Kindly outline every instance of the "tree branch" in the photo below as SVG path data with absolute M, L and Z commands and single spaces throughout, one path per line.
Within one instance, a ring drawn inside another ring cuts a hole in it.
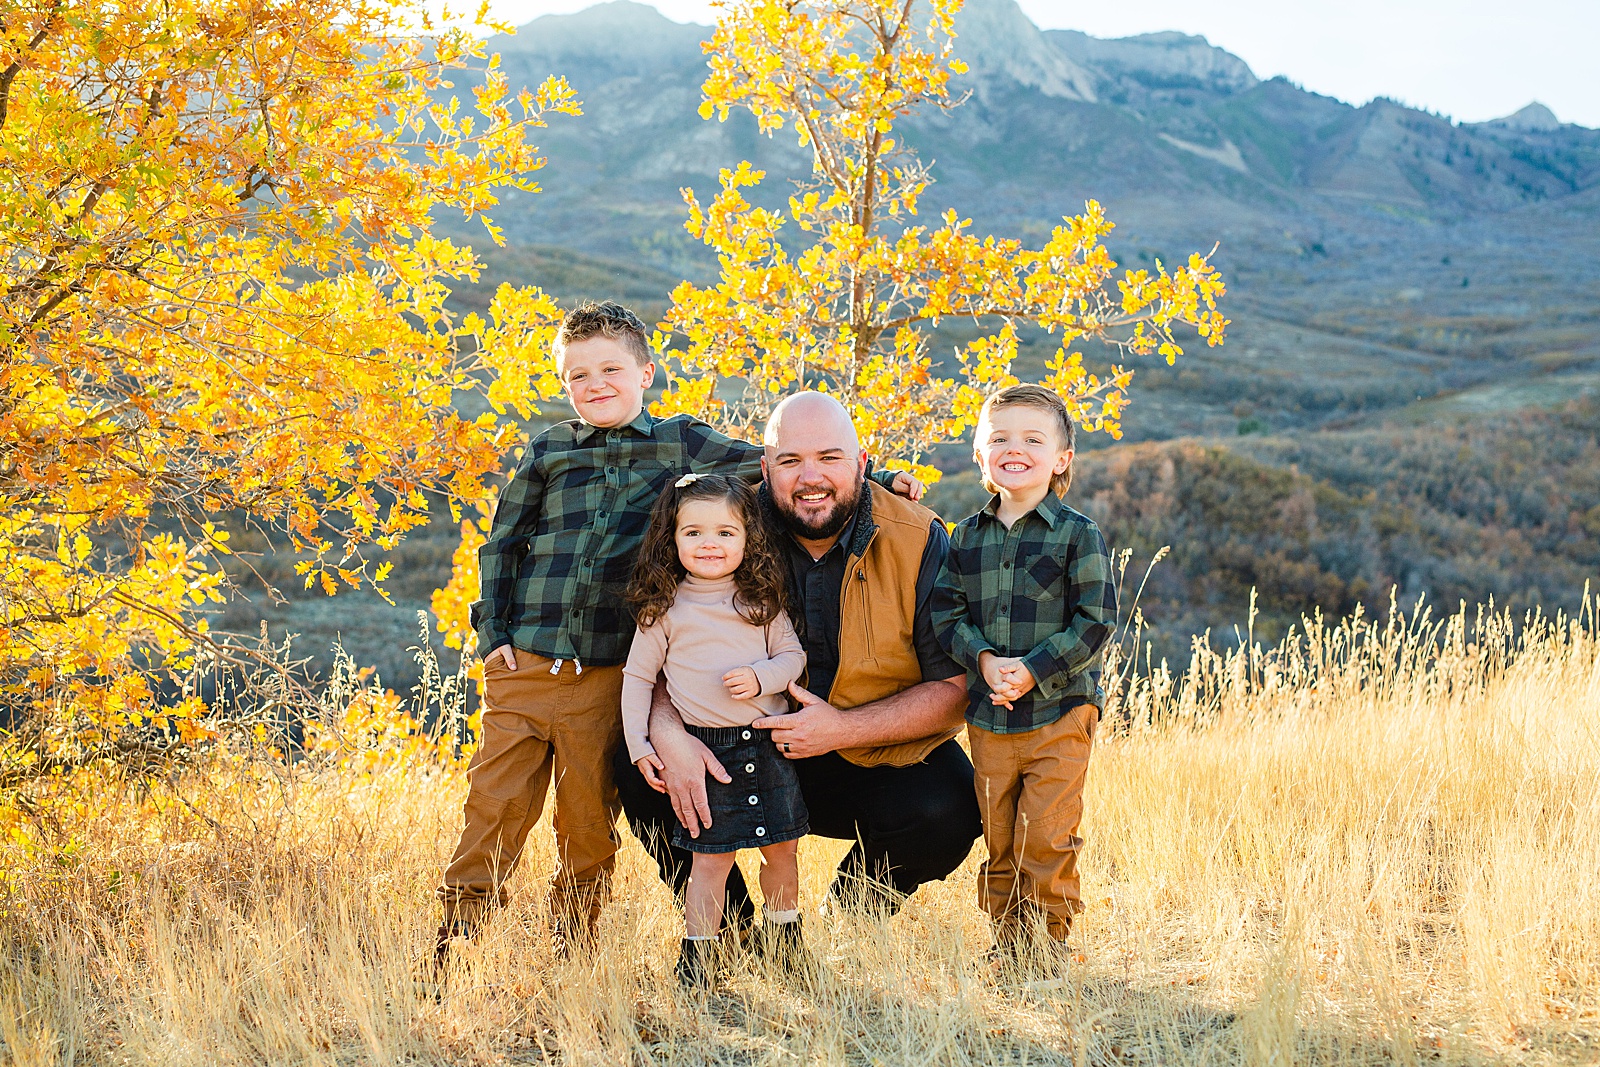
M 0 128 L 4 127 L 8 114 L 10 90 L 15 78 L 24 66 L 23 60 L 19 55 L 0 75 Z M 49 31 L 59 10 L 62 0 L 55 0 L 43 25 L 29 43 L 24 52 L 31 52 L 37 49 L 49 35 Z

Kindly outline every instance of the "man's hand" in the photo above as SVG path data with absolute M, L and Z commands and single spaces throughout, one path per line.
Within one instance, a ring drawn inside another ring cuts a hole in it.
M 844 715 L 826 701 L 792 682 L 788 688 L 802 706 L 794 713 L 755 720 L 754 727 L 772 730 L 772 739 L 782 754 L 791 759 L 799 759 L 824 754 L 838 749 L 851 747 L 852 742 Z
M 660 773 L 663 768 L 662 761 L 652 752 L 636 761 L 635 766 L 653 790 L 662 793 L 667 793 L 667 785 Z
M 897 472 L 892 488 L 894 492 L 914 502 L 921 500 L 926 490 L 924 484 L 908 472 Z
M 697 837 L 701 828 L 712 824 L 705 783 L 707 773 L 724 783 L 731 783 L 731 777 L 706 746 L 686 731 L 667 694 L 665 685 L 658 682 L 652 706 L 648 736 L 662 767 L 662 777 L 675 814 L 692 837 Z
M 513 646 L 509 644 L 501 646 L 490 654 L 492 658 L 497 652 L 501 656 L 508 671 L 516 672 L 517 666 Z
M 760 681 L 754 669 L 748 665 L 728 671 L 722 678 L 723 683 L 731 695 L 737 699 L 750 699 L 760 695 Z

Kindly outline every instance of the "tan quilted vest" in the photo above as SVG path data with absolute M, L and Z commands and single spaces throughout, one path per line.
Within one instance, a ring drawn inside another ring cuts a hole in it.
M 839 667 L 827 699 L 835 708 L 846 709 L 870 703 L 903 691 L 923 681 L 913 642 L 917 578 L 935 514 L 925 507 L 899 497 L 870 481 L 871 528 L 855 530 L 841 590 L 840 608 Z M 860 766 L 905 766 L 922 761 L 934 748 L 960 733 L 960 726 L 933 736 L 896 744 L 841 750 L 842 757 Z

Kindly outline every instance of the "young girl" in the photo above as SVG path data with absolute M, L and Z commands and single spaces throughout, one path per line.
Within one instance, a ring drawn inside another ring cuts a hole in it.
M 707 779 L 712 822 L 694 838 L 681 826 L 674 829 L 672 843 L 695 854 L 684 902 L 686 932 L 676 971 L 684 985 L 707 986 L 712 982 L 727 879 L 740 848 L 759 847 L 763 858 L 760 880 L 765 902 L 765 944 L 777 958 L 793 967 L 801 958 L 798 900 L 797 843 L 810 827 L 793 765 L 778 752 L 767 731 L 750 726 L 755 719 L 788 712 L 786 690 L 805 667 L 805 654 L 784 609 L 785 571 L 766 536 L 754 489 L 736 478 L 688 474 L 663 493 L 654 508 L 629 593 L 639 625 L 624 672 L 622 695 L 623 732 L 630 758 L 652 787 L 664 793 L 663 766 L 648 740 L 648 721 L 656 677 L 664 671 L 669 694 L 689 733 L 707 745 L 733 777 L 730 785 Z

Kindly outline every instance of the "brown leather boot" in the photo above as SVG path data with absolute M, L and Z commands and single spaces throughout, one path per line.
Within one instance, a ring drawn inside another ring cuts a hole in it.
M 563 960 L 590 953 L 594 948 L 599 917 L 605 900 L 604 886 L 580 886 L 552 889 L 550 899 L 553 946 L 558 956 Z
M 450 952 L 450 941 L 456 937 L 470 938 L 470 934 L 461 928 L 461 924 L 446 920 L 441 923 L 436 934 L 433 958 L 434 977 L 442 979 L 447 966 Z
M 447 918 L 441 922 L 437 931 L 430 964 L 425 965 L 425 972 L 419 977 L 425 989 L 430 991 L 435 1000 L 441 1000 L 445 983 L 447 979 L 452 940 L 459 938 L 470 941 L 478 932 L 478 924 L 459 918 Z

